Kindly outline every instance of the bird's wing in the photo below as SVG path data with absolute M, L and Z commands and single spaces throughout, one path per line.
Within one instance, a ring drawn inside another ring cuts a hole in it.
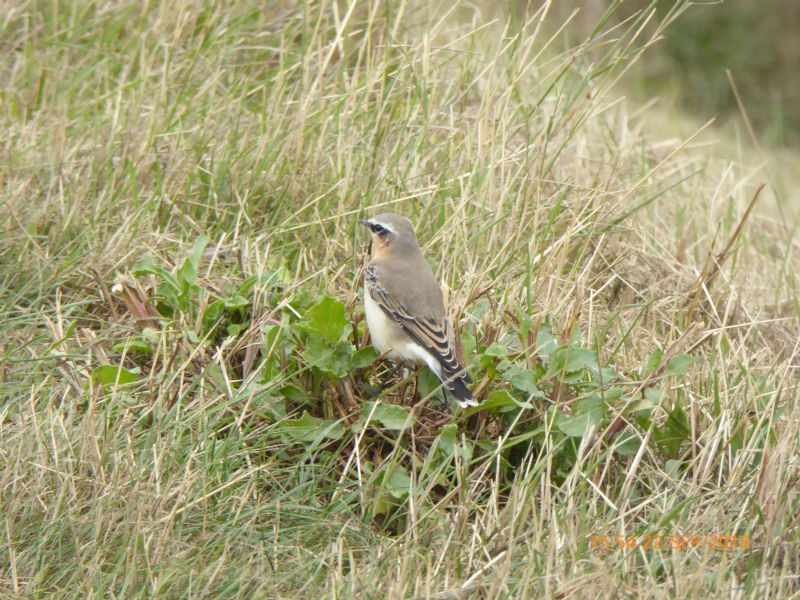
M 441 365 L 444 378 L 449 379 L 456 377 L 465 379 L 467 383 L 471 383 L 471 378 L 456 357 L 451 339 L 449 324 L 445 318 L 438 319 L 430 316 L 414 315 L 390 294 L 374 279 L 370 282 L 368 276 L 367 283 L 371 297 L 385 314 L 416 342 L 431 354 Z

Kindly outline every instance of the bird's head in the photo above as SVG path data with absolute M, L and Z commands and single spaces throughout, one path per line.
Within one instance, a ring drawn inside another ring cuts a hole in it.
M 405 217 L 392 213 L 384 213 L 365 220 L 360 220 L 359 223 L 369 228 L 376 257 L 379 257 L 394 250 L 409 247 L 418 247 L 412 223 Z

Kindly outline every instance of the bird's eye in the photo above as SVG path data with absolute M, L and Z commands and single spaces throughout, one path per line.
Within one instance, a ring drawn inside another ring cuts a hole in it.
M 373 225 L 372 230 L 375 234 L 381 235 L 387 232 L 386 227 L 385 229 L 382 225 L 377 224 Z

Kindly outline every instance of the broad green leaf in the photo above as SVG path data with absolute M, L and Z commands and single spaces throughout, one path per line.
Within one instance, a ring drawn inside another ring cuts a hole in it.
M 227 389 L 228 383 L 225 375 L 220 367 L 217 363 L 211 363 L 203 370 L 203 377 L 208 379 L 210 383 L 214 385 L 216 389 L 221 391 Z
M 150 327 L 145 327 L 142 331 L 142 336 L 145 341 L 151 344 L 156 345 L 160 344 L 162 334 L 160 330 Z
M 613 451 L 620 456 L 631 456 L 637 453 L 641 444 L 641 440 L 636 435 L 630 436 L 614 444 Z
M 497 342 L 494 342 L 488 347 L 484 350 L 483 354 L 487 356 L 498 358 L 502 358 L 506 357 L 510 353 L 507 347 Z
M 487 410 L 494 412 L 505 412 L 508 410 L 516 408 L 533 409 L 533 405 L 527 402 L 520 402 L 513 397 L 507 390 L 495 390 L 482 402 L 478 405 L 469 408 L 464 411 L 464 416 L 467 417 L 480 411 Z
M 555 351 L 551 356 L 551 360 L 548 369 L 548 375 L 559 374 L 575 374 L 579 377 L 564 380 L 568 383 L 576 383 L 580 378 L 582 370 L 590 369 L 597 370 L 598 368 L 595 353 L 589 349 L 570 346 L 562 346 Z
M 438 437 L 438 449 L 450 458 L 456 452 L 463 460 L 470 460 L 473 455 L 473 447 L 468 442 L 464 444 L 459 443 L 458 436 L 458 426 L 454 423 L 450 423 L 443 426 Z
M 632 404 L 628 410 L 629 413 L 648 412 L 654 408 L 660 405 L 663 392 L 659 389 L 650 388 L 646 388 L 643 394 L 643 398 Z
M 372 414 L 372 420 L 380 423 L 384 428 L 397 431 L 401 431 L 411 426 L 415 423 L 415 419 L 403 406 L 381 402 L 375 406 L 376 402 L 368 402 L 362 406 L 362 412 L 365 418 Z
M 95 368 L 92 372 L 92 377 L 105 386 L 122 385 L 137 382 L 139 379 L 139 368 L 129 370 L 120 365 L 103 365 Z
M 676 456 L 682 442 L 689 437 L 690 433 L 689 423 L 687 415 L 678 404 L 668 414 L 667 419 L 662 429 L 653 430 L 653 439 L 664 447 L 672 457 Z
M 461 334 L 462 350 L 463 356 L 468 357 L 472 356 L 476 347 L 476 341 L 475 336 L 468 333 Z
M 127 351 L 127 352 L 136 351 L 151 354 L 153 353 L 153 349 L 151 345 L 142 339 L 129 339 L 124 341 L 119 342 L 112 347 L 112 351 L 116 353 Z
M 590 366 L 589 370 L 592 374 L 592 378 L 596 383 L 605 385 L 613 381 L 623 380 L 623 377 L 612 368 L 606 367 L 600 369 L 596 369 Z
M 521 338 L 524 339 L 528 336 L 533 324 L 532 318 L 518 309 L 517 313 L 520 324 L 519 329 Z
M 430 369 L 423 369 L 417 378 L 417 389 L 421 398 L 427 397 L 443 388 L 442 383 Z
M 146 275 L 154 275 L 158 277 L 176 293 L 181 289 L 175 277 L 167 270 L 157 265 L 154 257 L 150 256 L 138 261 L 131 269 L 132 274 L 137 276 Z
M 606 403 L 612 402 L 623 396 L 623 392 L 622 388 L 616 387 L 610 387 L 602 392 L 601 396 Z
M 241 402 L 250 403 L 254 411 L 261 414 L 266 413 L 274 420 L 284 419 L 286 416 L 286 403 L 285 398 L 274 395 L 275 391 L 273 385 L 256 382 L 251 382 L 244 387 L 236 390 L 236 400 Z
M 311 415 L 305 410 L 299 419 L 288 419 L 280 423 L 277 428 L 278 431 L 294 442 L 306 444 L 314 443 L 323 439 L 323 438 L 335 440 L 341 439 L 345 433 L 345 428 L 339 423 L 318 418 Z
M 248 299 L 238 294 L 234 294 L 234 295 L 224 300 L 224 304 L 225 308 L 231 310 L 243 308 L 247 307 L 251 303 Z
M 320 336 L 329 343 L 333 344 L 347 339 L 352 327 L 346 317 L 344 304 L 326 295 L 305 313 L 305 328 Z
M 552 327 L 546 323 L 541 325 L 537 333 L 536 346 L 536 353 L 541 356 L 548 357 L 558 348 L 558 342 L 552 332 Z
M 327 342 L 322 338 L 313 336 L 308 339 L 306 349 L 301 353 L 307 363 L 327 373 L 339 378 L 346 376 L 351 370 L 353 347 L 349 342 L 343 341 L 332 344 Z
M 666 375 L 677 375 L 682 376 L 688 371 L 689 367 L 697 361 L 697 359 L 686 354 L 678 354 L 670 359 L 667 365 L 665 372 Z
M 604 404 L 602 399 L 594 395 L 590 397 L 575 403 L 573 414 L 568 415 L 558 411 L 556 421 L 556 425 L 562 432 L 571 437 L 581 437 L 588 431 L 590 427 L 599 425 L 602 420 L 604 409 Z
M 284 327 L 280 324 L 268 325 L 264 327 L 264 340 L 262 346 L 262 350 L 265 360 L 261 369 L 261 377 L 262 381 L 270 381 L 274 378 L 280 375 L 282 369 L 281 360 L 284 354 L 281 350 L 287 350 L 293 347 L 295 343 L 286 337 Z
M 309 392 L 300 387 L 293 384 L 288 384 L 279 388 L 278 392 L 281 397 L 296 403 L 306 404 L 314 398 L 309 393 Z
M 192 246 L 177 273 L 178 280 L 185 285 L 194 283 L 196 281 L 202 256 L 203 251 L 209 242 L 209 238 L 205 235 L 201 235 Z
M 352 369 L 362 369 L 372 364 L 377 358 L 378 354 L 372 346 L 368 346 L 363 348 L 362 348 L 355 352 L 352 357 Z
M 502 378 L 510 383 L 516 389 L 526 393 L 529 396 L 542 398 L 545 395 L 537 388 L 537 376 L 535 372 L 516 365 L 513 365 L 502 374 Z
M 157 286 L 156 296 L 158 301 L 157 308 L 162 315 L 171 317 L 175 316 L 175 312 L 180 310 L 180 302 L 179 298 L 180 290 L 176 290 L 171 283 L 163 282 Z
M 448 423 L 441 428 L 438 438 L 438 443 L 440 448 L 447 453 L 450 454 L 454 451 L 457 439 L 458 426 L 454 423 Z
M 570 348 L 572 347 L 566 349 L 566 357 L 565 370 L 569 373 L 588 368 L 597 368 L 596 354 L 593 350 L 581 348 Z
M 379 473 L 379 477 L 378 484 L 381 489 L 389 494 L 396 499 L 400 500 L 406 497 L 410 491 L 411 479 L 406 469 L 400 464 L 395 463 L 384 466 Z
M 224 313 L 224 305 L 223 301 L 217 300 L 207 306 L 203 314 L 201 325 L 203 334 L 208 333 L 217 323 L 222 317 Z
M 647 374 L 651 373 L 657 369 L 661 362 L 663 356 L 663 352 L 659 349 L 656 349 L 649 355 L 645 364 L 644 369 L 644 373 Z
M 691 432 L 689 420 L 687 415 L 680 405 L 676 404 L 672 410 L 668 413 L 668 417 L 665 423 L 665 429 L 668 429 L 676 435 L 685 438 L 689 436 Z

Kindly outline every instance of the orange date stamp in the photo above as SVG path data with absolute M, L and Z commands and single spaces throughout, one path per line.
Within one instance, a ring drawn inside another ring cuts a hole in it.
M 677 534 L 667 535 L 647 534 L 623 536 L 613 536 L 598 534 L 591 534 L 591 545 L 594 550 L 606 552 L 621 552 L 627 549 L 658 550 L 666 550 L 709 549 L 725 551 L 740 549 L 750 549 L 750 540 L 748 535 L 723 535 L 695 533 L 691 534 Z

